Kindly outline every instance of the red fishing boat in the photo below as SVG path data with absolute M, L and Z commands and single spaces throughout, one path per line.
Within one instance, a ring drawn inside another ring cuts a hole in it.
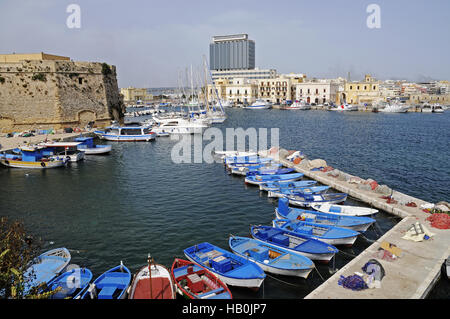
M 177 292 L 188 299 L 232 299 L 232 295 L 226 284 L 224 283 L 213 274 L 203 267 L 190 261 L 176 258 L 171 269 L 171 273 L 176 285 Z

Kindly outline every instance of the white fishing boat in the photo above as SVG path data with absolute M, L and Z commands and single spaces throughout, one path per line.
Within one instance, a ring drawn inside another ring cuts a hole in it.
M 310 207 L 320 212 L 334 214 L 344 216 L 369 216 L 378 213 L 379 210 L 366 207 L 353 206 L 324 203 L 314 204 L 310 205 Z
M 261 99 L 257 99 L 253 104 L 243 107 L 246 109 L 269 109 L 273 106 L 272 105 L 271 103 Z
M 421 109 L 422 113 L 432 113 L 433 111 L 433 110 L 432 106 L 428 103 L 425 103 L 423 104 Z
M 132 282 L 128 289 L 128 299 L 176 299 L 176 294 L 175 285 L 168 269 L 165 267 L 152 261 L 147 265 L 144 266 L 135 274 Z
M 102 131 L 96 131 L 94 132 L 99 138 L 111 141 L 124 142 L 147 141 L 153 141 L 156 137 L 156 133 L 152 132 L 152 127 L 148 126 L 123 126 L 125 127 L 117 126 L 111 126 Z
M 434 113 L 444 113 L 444 108 L 438 103 L 434 104 L 433 104 L 432 108 Z
M 152 127 L 152 131 L 156 133 L 182 134 L 202 134 L 204 130 L 209 126 L 201 122 L 195 122 L 181 118 L 169 118 L 165 119 L 157 117 L 153 117 L 153 118 L 157 125 Z
M 291 105 L 284 108 L 284 109 L 289 110 L 310 110 L 311 108 L 312 107 L 308 104 L 307 104 L 302 100 L 295 100 Z
M 340 112 L 347 111 L 358 111 L 358 107 L 359 106 L 350 104 L 344 103 L 340 105 L 329 109 L 331 111 L 336 111 Z
M 408 112 L 409 106 L 396 102 L 392 102 L 394 103 L 388 103 L 384 108 L 380 109 L 379 108 L 379 112 L 388 113 L 404 113 Z

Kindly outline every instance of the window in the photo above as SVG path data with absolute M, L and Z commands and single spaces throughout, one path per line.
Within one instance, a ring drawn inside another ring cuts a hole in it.
M 316 89 L 316 94 L 320 93 L 318 91 L 320 90 Z
M 83 83 L 83 79 L 80 77 L 78 80 L 79 84 L 82 84 Z
M 354 89 L 352 88 L 354 87 L 350 86 L 350 90 Z

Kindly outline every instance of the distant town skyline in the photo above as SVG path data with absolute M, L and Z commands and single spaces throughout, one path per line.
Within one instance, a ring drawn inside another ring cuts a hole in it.
M 193 3 L 179 0 L 162 2 L 132 0 L 125 2 L 100 0 L 89 1 L 24 0 L 20 1 L 2 0 L 0 6 L 0 53 L 22 53 L 43 52 L 66 56 L 77 61 L 106 62 L 117 66 L 119 87 L 167 87 L 178 86 L 179 75 L 192 65 L 195 69 L 201 67 L 203 54 L 209 59 L 209 45 L 213 36 L 246 33 L 256 43 L 256 67 L 263 69 L 274 68 L 280 73 L 305 73 L 308 77 L 325 78 L 346 77 L 349 71 L 352 80 L 361 80 L 365 74 L 370 74 L 379 79 L 403 79 L 413 81 L 450 80 L 450 66 L 448 56 L 450 45 L 448 41 L 450 2 L 445 0 L 428 1 L 355 1 L 341 2 L 329 0 L 317 1 L 240 1 L 230 0 L 225 2 L 197 0 Z M 80 6 L 80 28 L 69 28 L 66 21 L 71 13 L 66 11 L 71 3 Z M 367 20 L 371 13 L 366 10 L 370 4 L 376 4 L 380 9 L 380 28 L 368 28 Z

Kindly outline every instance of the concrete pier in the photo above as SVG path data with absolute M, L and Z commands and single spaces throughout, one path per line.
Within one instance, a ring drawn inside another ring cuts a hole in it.
M 307 177 L 329 186 L 369 205 L 402 218 L 400 222 L 316 289 L 304 298 L 307 299 L 418 299 L 425 298 L 440 277 L 441 266 L 450 254 L 450 230 L 433 228 L 426 219 L 430 214 L 423 212 L 420 206 L 428 202 L 394 191 L 392 197 L 399 200 L 397 204 L 388 204 L 385 199 L 381 198 L 382 194 L 371 191 L 362 190 L 347 181 L 342 181 L 330 176 L 327 172 L 313 171 L 282 158 L 277 160 L 287 167 L 293 168 Z M 356 272 L 363 273 L 362 268 L 370 259 L 378 259 L 385 271 L 385 276 L 381 282 L 381 288 L 367 289 L 360 291 L 352 291 L 337 284 L 341 276 L 348 277 Z M 418 242 L 407 240 L 402 238 L 411 225 L 418 222 L 427 227 L 434 235 L 431 239 Z M 393 261 L 379 259 L 374 256 L 384 240 L 393 244 L 402 250 L 400 257 Z M 403 204 L 412 200 L 418 207 L 408 207 Z M 272 156 L 266 152 L 260 155 Z

